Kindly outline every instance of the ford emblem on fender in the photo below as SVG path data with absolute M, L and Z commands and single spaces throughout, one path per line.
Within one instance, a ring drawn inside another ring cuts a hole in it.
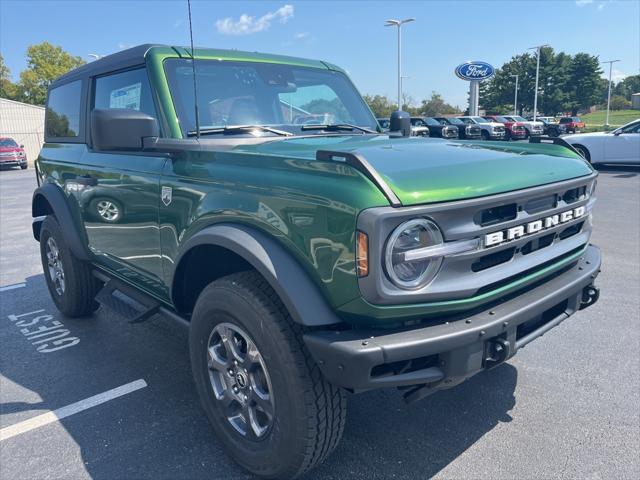
M 495 71 L 493 66 L 485 62 L 479 61 L 468 61 L 455 68 L 455 74 L 461 79 L 469 81 L 480 81 L 488 79 L 493 76 Z

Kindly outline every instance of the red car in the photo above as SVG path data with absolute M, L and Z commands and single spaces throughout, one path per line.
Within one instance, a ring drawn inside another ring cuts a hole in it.
M 7 167 L 18 166 L 22 169 L 26 169 L 28 165 L 25 151 L 23 145 L 18 145 L 12 138 L 4 137 L 0 137 L 0 167 Z
M 580 118 L 575 116 L 569 117 L 560 117 L 559 124 L 562 130 L 567 133 L 573 133 L 580 132 L 580 130 L 585 128 L 585 124 Z
M 492 115 L 482 117 L 490 121 L 501 123 L 505 124 L 505 140 L 516 139 L 524 139 L 527 135 L 527 131 L 523 123 L 519 122 L 515 122 L 508 119 L 502 116 Z

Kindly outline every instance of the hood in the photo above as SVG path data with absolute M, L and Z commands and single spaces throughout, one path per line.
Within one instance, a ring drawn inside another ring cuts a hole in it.
M 237 146 L 233 151 L 315 160 L 317 150 L 357 153 L 365 158 L 385 180 L 404 205 L 412 205 L 465 199 L 501 193 L 565 180 L 590 174 L 594 171 L 579 155 L 559 145 L 476 141 L 455 141 L 432 138 L 390 138 L 386 135 L 364 136 L 317 136 L 294 138 L 284 138 L 255 145 Z
M 0 152 L 22 152 L 24 151 L 23 148 L 17 147 L 0 147 Z
M 582 138 L 591 137 L 602 137 L 607 136 L 613 134 L 606 132 L 592 132 L 590 133 L 584 133 L 568 135 L 562 137 L 564 141 L 572 140 L 576 141 Z

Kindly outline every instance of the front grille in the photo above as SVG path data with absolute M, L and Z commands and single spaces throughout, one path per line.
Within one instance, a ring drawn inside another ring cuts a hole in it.
M 503 127 L 495 127 L 494 130 L 496 132 L 505 132 L 505 128 Z
M 557 262 L 583 248 L 588 243 L 591 232 L 590 214 L 595 198 L 590 196 L 590 186 L 596 175 L 490 196 L 460 201 L 403 208 L 384 207 L 384 213 L 365 210 L 360 214 L 358 223 L 363 231 L 370 232 L 370 244 L 384 245 L 392 231 L 402 222 L 419 216 L 430 217 L 441 229 L 445 242 L 479 239 L 483 246 L 486 242 L 486 236 L 495 232 L 504 232 L 504 240 L 500 243 L 444 258 L 438 274 L 430 284 L 421 289 L 410 292 L 398 291 L 387 279 L 382 269 L 384 248 L 374 249 L 370 260 L 373 270 L 367 278 L 359 280 L 362 293 L 368 301 L 375 304 L 425 303 L 467 299 L 508 284 L 524 276 Z M 586 209 L 580 217 L 560 223 L 554 218 L 582 206 Z M 517 229 L 539 224 L 541 219 L 544 225 L 540 230 L 518 235 L 510 240 L 507 235 Z M 382 283 L 376 283 L 382 277 Z

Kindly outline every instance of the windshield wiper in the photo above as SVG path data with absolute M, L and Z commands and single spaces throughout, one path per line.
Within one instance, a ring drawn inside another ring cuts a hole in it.
M 338 131 L 349 131 L 358 130 L 367 133 L 378 133 L 378 132 L 367 128 L 351 124 L 343 123 L 341 124 L 309 124 L 301 126 L 301 130 L 315 130 Z
M 235 126 L 230 126 L 210 128 L 201 128 L 199 131 L 199 135 L 218 134 L 222 134 L 226 135 L 228 134 L 249 133 L 256 130 L 263 132 L 267 132 L 282 136 L 292 136 L 293 134 L 289 132 L 261 125 L 233 125 Z M 198 130 L 187 131 L 187 136 L 192 137 L 198 135 Z

